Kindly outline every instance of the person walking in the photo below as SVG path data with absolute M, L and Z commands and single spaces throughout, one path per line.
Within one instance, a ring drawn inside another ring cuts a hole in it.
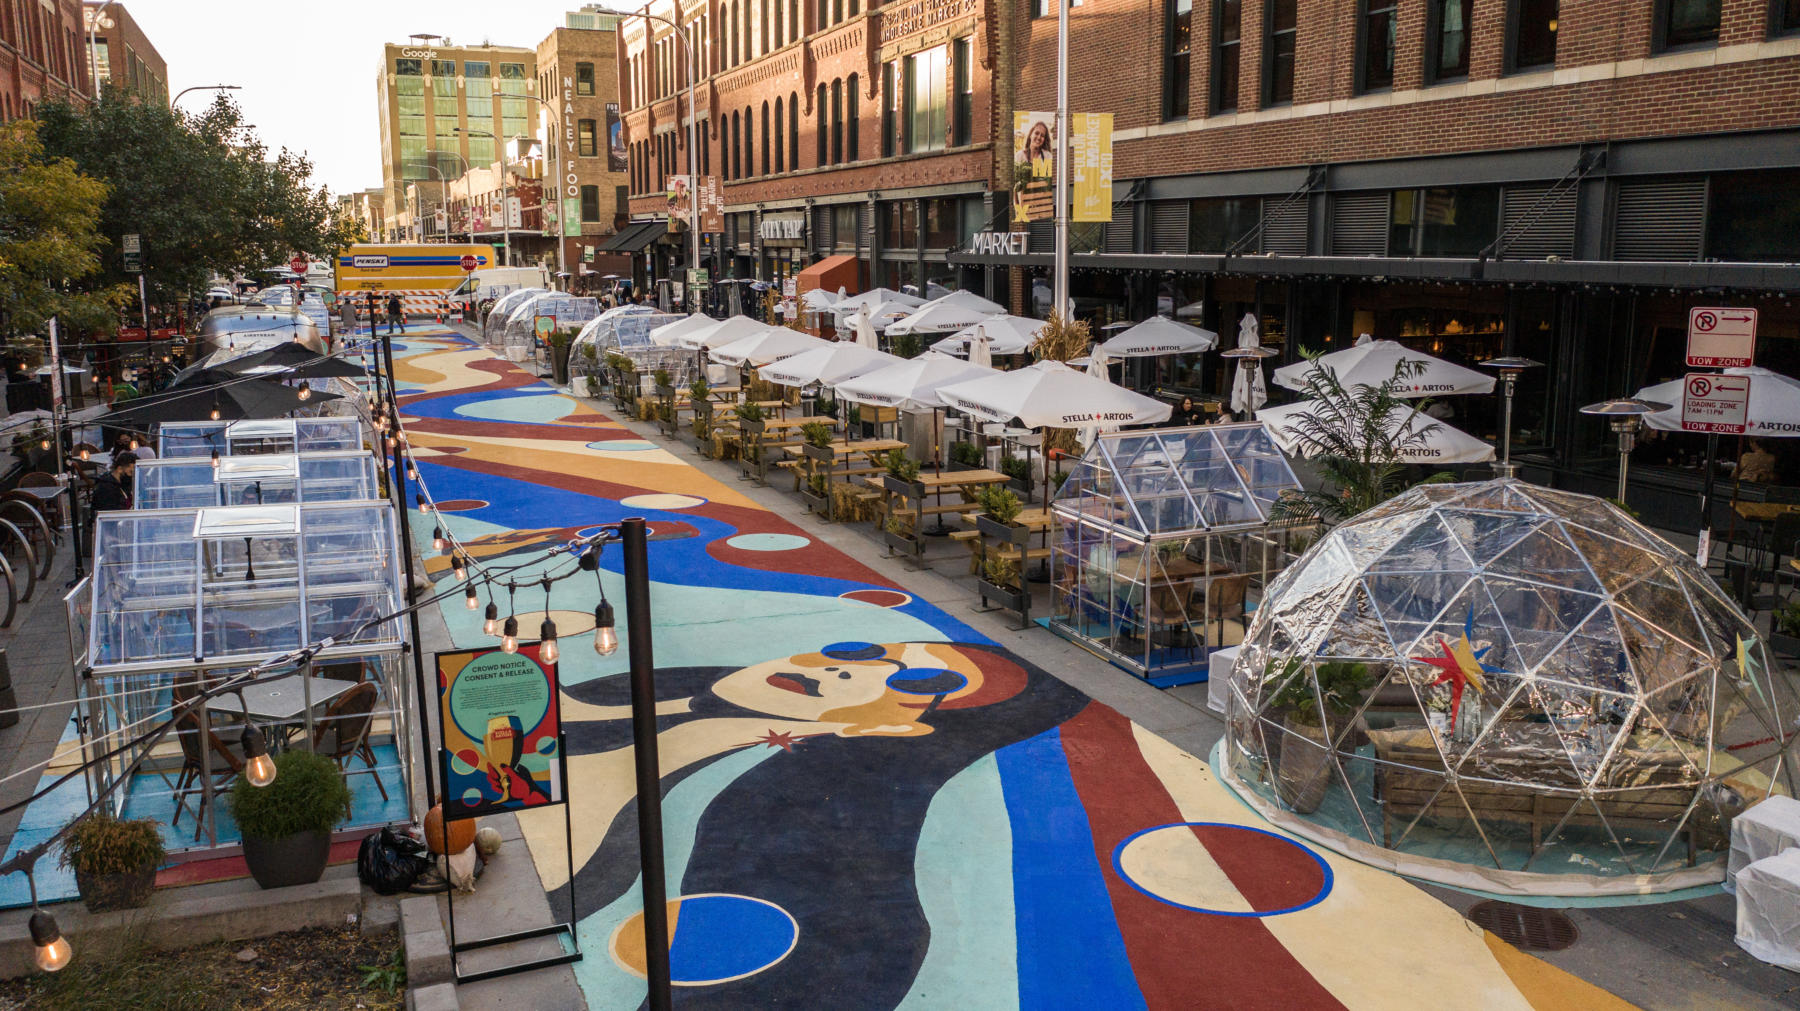
M 388 322 L 388 334 L 392 335 L 395 331 L 395 325 L 398 324 L 400 334 L 405 334 L 405 322 L 403 302 L 398 294 L 391 294 L 387 302 Z

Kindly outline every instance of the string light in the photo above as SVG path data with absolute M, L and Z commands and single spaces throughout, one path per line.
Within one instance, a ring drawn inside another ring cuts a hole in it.
M 311 396 L 310 384 L 306 381 L 302 380 L 298 387 L 297 394 L 297 399 L 302 402 L 309 400 Z
M 453 573 L 458 581 L 467 581 L 468 558 L 460 550 L 453 555 L 452 564 Z
M 557 640 L 558 636 L 557 627 L 551 615 L 551 581 L 547 574 L 541 582 L 545 593 L 545 617 L 540 626 L 540 658 L 546 663 L 555 664 L 559 658 L 560 650 Z
M 470 583 L 466 588 L 465 595 L 465 608 L 472 611 L 478 609 L 479 603 L 476 591 L 474 584 Z
M 509 597 L 508 615 L 502 627 L 502 642 L 501 647 L 504 652 L 511 654 L 517 652 L 518 644 L 517 638 L 518 626 L 515 598 L 516 586 L 513 582 L 509 581 L 507 586 Z
M 269 752 L 263 732 L 252 723 L 247 722 L 240 741 L 246 760 L 244 776 L 253 787 L 266 787 L 273 782 L 277 774 L 277 768 Z
M 221 419 L 222 411 L 219 401 L 215 398 L 212 405 L 209 415 L 210 420 L 217 421 Z
M 220 452 L 215 448 L 211 453 L 211 465 L 214 470 L 218 469 L 220 465 Z
M 46 972 L 55 972 L 67 966 L 72 959 L 72 946 L 62 934 L 53 916 L 39 908 L 32 867 L 27 864 L 25 871 L 30 891 L 30 898 L 33 911 L 27 924 L 34 947 L 34 962 L 40 970 Z
M 441 527 L 434 527 L 432 544 L 433 550 L 442 553 L 446 547 L 446 542 L 443 531 Z
M 603 550 L 603 542 L 596 541 L 593 545 L 579 560 L 579 567 L 594 572 L 601 599 L 595 608 L 594 615 L 596 629 L 594 643 L 595 652 L 602 656 L 610 655 L 618 649 L 618 643 L 613 606 L 606 599 L 603 581 L 601 577 L 600 562 Z

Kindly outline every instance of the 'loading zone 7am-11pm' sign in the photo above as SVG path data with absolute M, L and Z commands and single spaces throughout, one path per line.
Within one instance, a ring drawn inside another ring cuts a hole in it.
M 514 654 L 498 648 L 442 652 L 435 654 L 442 734 L 443 806 L 447 821 L 491 814 L 565 802 L 566 767 L 561 738 L 556 665 L 542 663 L 536 643 L 521 643 Z

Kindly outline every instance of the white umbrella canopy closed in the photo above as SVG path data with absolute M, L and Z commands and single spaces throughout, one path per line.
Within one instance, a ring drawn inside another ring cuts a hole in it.
M 972 341 L 968 344 L 967 359 L 970 364 L 986 368 L 992 368 L 992 342 L 983 334 Z
M 987 421 L 1005 423 L 1015 421 L 1027 428 L 1075 428 L 1092 424 L 1102 429 L 1159 423 L 1171 417 L 1171 405 L 1094 378 L 1056 361 L 1042 361 L 1026 368 L 947 385 L 936 392 L 943 404 Z
M 1424 439 L 1401 456 L 1401 462 L 1417 464 L 1455 464 L 1491 461 L 1496 457 L 1494 447 L 1486 442 L 1411 408 L 1393 413 L 1390 429 L 1396 433 L 1409 430 L 1425 432 Z M 1265 423 L 1278 446 L 1289 455 L 1308 455 L 1298 435 L 1301 419 L 1309 414 L 1315 401 L 1302 401 L 1297 403 L 1258 409 L 1256 419 Z
M 855 330 L 855 343 L 868 349 L 879 349 L 879 343 L 877 335 L 867 314 L 863 312 L 858 312 L 849 317 L 850 324 Z
M 1157 316 L 1134 325 L 1098 344 L 1098 351 L 1108 358 L 1124 358 L 1195 353 L 1213 349 L 1218 345 L 1218 334 L 1164 317 Z
M 1451 395 L 1493 393 L 1497 377 L 1439 359 L 1388 340 L 1360 340 L 1354 347 L 1321 356 L 1316 362 L 1334 370 L 1340 384 L 1346 388 L 1358 384 L 1378 386 L 1392 379 L 1401 359 L 1425 363 L 1423 370 L 1405 378 L 1396 395 L 1407 399 Z M 1278 385 L 1295 390 L 1305 390 L 1305 375 L 1316 363 L 1303 361 L 1275 369 L 1272 376 Z
M 1760 366 L 1726 368 L 1722 374 L 1751 377 L 1746 435 L 1756 437 L 1800 437 L 1800 381 Z M 1643 421 L 1653 428 L 1666 431 L 1682 431 L 1681 414 L 1685 379 L 1678 379 L 1642 389 L 1634 396 L 1638 399 L 1671 404 L 1671 409 L 1643 416 Z
M 772 327 L 761 333 L 755 334 L 730 344 L 712 348 L 709 353 L 713 360 L 732 366 L 750 365 L 758 368 L 808 351 L 832 346 L 830 342 L 787 328 Z
M 987 336 L 991 353 L 1005 355 L 1024 353 L 1046 325 L 1046 321 L 1001 313 L 990 316 L 947 337 L 932 344 L 932 349 L 947 354 L 960 354 L 966 351 L 971 341 L 982 335 Z
M 704 326 L 676 337 L 674 346 L 688 350 L 700 350 L 720 347 L 774 328 L 746 316 L 736 315 L 709 326 Z
M 678 338 L 685 334 L 694 333 L 708 327 L 716 325 L 719 321 L 702 313 L 694 313 L 683 319 L 654 328 L 647 333 L 651 343 L 660 346 L 673 346 Z
M 977 323 L 990 316 L 1006 312 L 1003 306 L 968 291 L 955 291 L 927 303 L 889 328 L 890 334 L 914 333 L 918 334 L 957 331 Z
M 760 370 L 761 378 L 784 386 L 803 387 L 816 383 L 828 387 L 906 360 L 856 343 L 845 342 L 827 343 L 822 347 L 813 348 L 766 366 Z
M 892 407 L 915 412 L 937 410 L 943 406 L 936 393 L 941 387 L 999 373 L 991 369 L 967 363 L 948 356 L 929 352 L 910 360 L 904 360 L 833 385 L 839 399 L 879 407 Z

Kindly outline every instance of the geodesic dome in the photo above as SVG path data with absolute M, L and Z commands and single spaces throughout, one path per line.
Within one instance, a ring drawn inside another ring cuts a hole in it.
M 1773 664 L 1754 627 L 1699 565 L 1606 501 L 1508 480 L 1417 487 L 1333 529 L 1270 585 L 1249 629 L 1230 681 L 1223 773 L 1245 799 L 1278 825 L 1365 861 L 1436 881 L 1510 893 L 1595 894 L 1669 890 L 1721 879 L 1732 818 L 1773 793 L 1794 795 L 1793 744 L 1800 699 L 1793 676 Z

